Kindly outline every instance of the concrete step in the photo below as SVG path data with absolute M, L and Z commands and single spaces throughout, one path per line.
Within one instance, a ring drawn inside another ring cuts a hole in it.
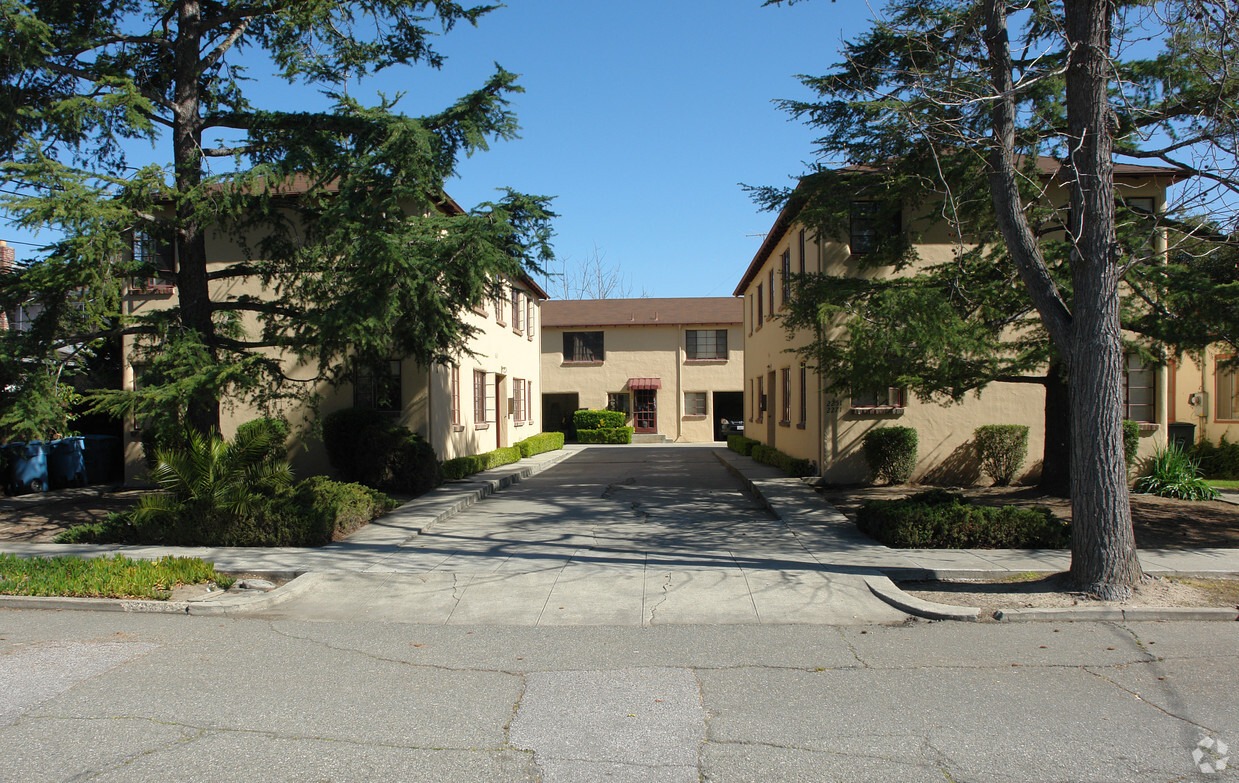
M 667 438 L 664 434 L 656 433 L 633 433 L 632 443 L 648 444 L 663 443 L 668 442 Z

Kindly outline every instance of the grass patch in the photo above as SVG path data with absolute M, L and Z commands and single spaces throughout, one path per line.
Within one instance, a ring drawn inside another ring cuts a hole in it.
M 1239 580 L 1229 579 L 1213 579 L 1178 577 L 1164 577 L 1167 581 L 1195 588 L 1217 598 L 1220 603 L 1231 605 L 1239 605 Z
M 1211 486 L 1218 489 L 1239 489 L 1239 480 L 1210 479 L 1206 482 Z
M 176 585 L 214 582 L 224 588 L 230 587 L 234 580 L 215 571 L 213 565 L 198 558 L 164 557 L 154 561 L 134 560 L 119 555 L 109 558 L 82 558 L 71 556 L 23 559 L 11 554 L 0 554 L 0 594 L 31 596 L 51 596 L 129 598 L 167 600 Z

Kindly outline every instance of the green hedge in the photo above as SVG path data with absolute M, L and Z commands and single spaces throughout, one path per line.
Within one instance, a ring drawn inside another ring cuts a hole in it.
M 1070 525 L 1054 517 L 1047 507 L 1034 508 L 973 506 L 964 496 L 936 489 L 897 500 L 869 500 L 858 511 L 858 526 L 861 531 L 882 543 L 895 548 L 1067 548 L 1070 544 Z
M 792 477 L 801 477 L 813 475 L 815 471 L 813 464 L 810 460 L 792 457 L 774 448 L 759 443 L 751 447 L 750 456 L 757 462 L 774 466 L 779 468 Z
M 573 421 L 576 429 L 583 430 L 617 429 L 625 427 L 627 418 L 623 412 L 606 410 L 578 410 L 573 413 Z
M 751 456 L 752 451 L 755 446 L 760 445 L 760 441 L 741 435 L 733 435 L 728 436 L 727 440 L 728 448 L 744 456 Z
M 443 479 L 439 463 L 432 446 L 419 435 L 400 425 L 383 413 L 367 409 L 347 408 L 327 414 L 323 421 L 324 441 L 332 468 L 343 480 L 404 494 L 420 494 L 441 484 Z
M 1190 456 L 1197 462 L 1201 473 L 1206 479 L 1223 480 L 1239 480 L 1239 443 L 1230 443 L 1224 435 L 1216 446 L 1208 441 L 1202 441 L 1194 445 L 1189 451 Z
M 577 434 L 578 441 L 583 444 L 630 444 L 635 429 L 631 427 L 615 427 L 617 428 L 593 429 L 578 429 Z
M 447 461 L 442 464 L 442 469 L 444 477 L 449 480 L 459 479 L 469 475 L 516 462 L 521 459 L 521 449 L 517 446 L 510 446 L 475 455 L 469 455 L 456 458 Z
M 546 452 L 562 449 L 565 441 L 563 432 L 545 432 L 525 439 L 515 444 L 520 450 L 523 458 Z
M 882 479 L 892 484 L 908 483 L 912 475 L 916 461 L 918 440 L 915 428 L 900 426 L 889 426 L 869 430 L 863 437 L 862 449 L 872 475 L 872 481 Z
M 1139 445 L 1139 426 L 1136 421 L 1128 420 L 1122 420 L 1124 453 L 1126 464 L 1129 470 L 1134 466 Z
M 983 471 L 992 478 L 996 486 L 1008 486 L 1025 461 L 1028 448 L 1029 427 L 1024 425 L 987 425 L 976 428 L 974 438 Z

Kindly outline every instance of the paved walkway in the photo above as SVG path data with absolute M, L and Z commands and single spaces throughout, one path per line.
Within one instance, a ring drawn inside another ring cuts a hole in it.
M 166 554 L 196 555 L 215 562 L 221 570 L 290 576 L 311 573 L 313 585 L 269 611 L 283 616 L 385 620 L 445 624 L 567 625 L 645 625 L 687 623 L 865 623 L 901 621 L 906 616 L 874 598 L 868 587 L 875 578 L 992 578 L 1020 572 L 1066 570 L 1070 554 L 1059 550 L 895 550 L 872 542 L 804 482 L 712 444 L 691 445 L 568 447 L 447 485 L 404 506 L 340 542 L 318 549 L 188 548 L 36 544 L 0 541 L 0 551 L 26 555 L 123 553 L 145 559 Z M 1239 575 L 1239 549 L 1141 550 L 1141 562 L 1149 574 Z

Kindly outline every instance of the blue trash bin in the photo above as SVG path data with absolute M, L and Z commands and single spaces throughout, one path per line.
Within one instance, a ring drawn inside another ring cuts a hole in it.
M 10 444 L 10 486 L 17 495 L 26 492 L 40 492 L 46 490 L 48 482 L 48 446 L 42 442 L 34 442 Z
M 84 486 L 87 482 L 87 475 L 85 459 L 85 439 L 80 436 L 72 436 L 50 442 L 50 456 L 48 462 L 48 472 L 51 485 L 56 488 L 75 486 Z
M 121 468 L 123 461 L 119 437 L 110 435 L 80 435 L 84 442 L 86 481 L 90 484 L 112 483 L 120 480 Z

